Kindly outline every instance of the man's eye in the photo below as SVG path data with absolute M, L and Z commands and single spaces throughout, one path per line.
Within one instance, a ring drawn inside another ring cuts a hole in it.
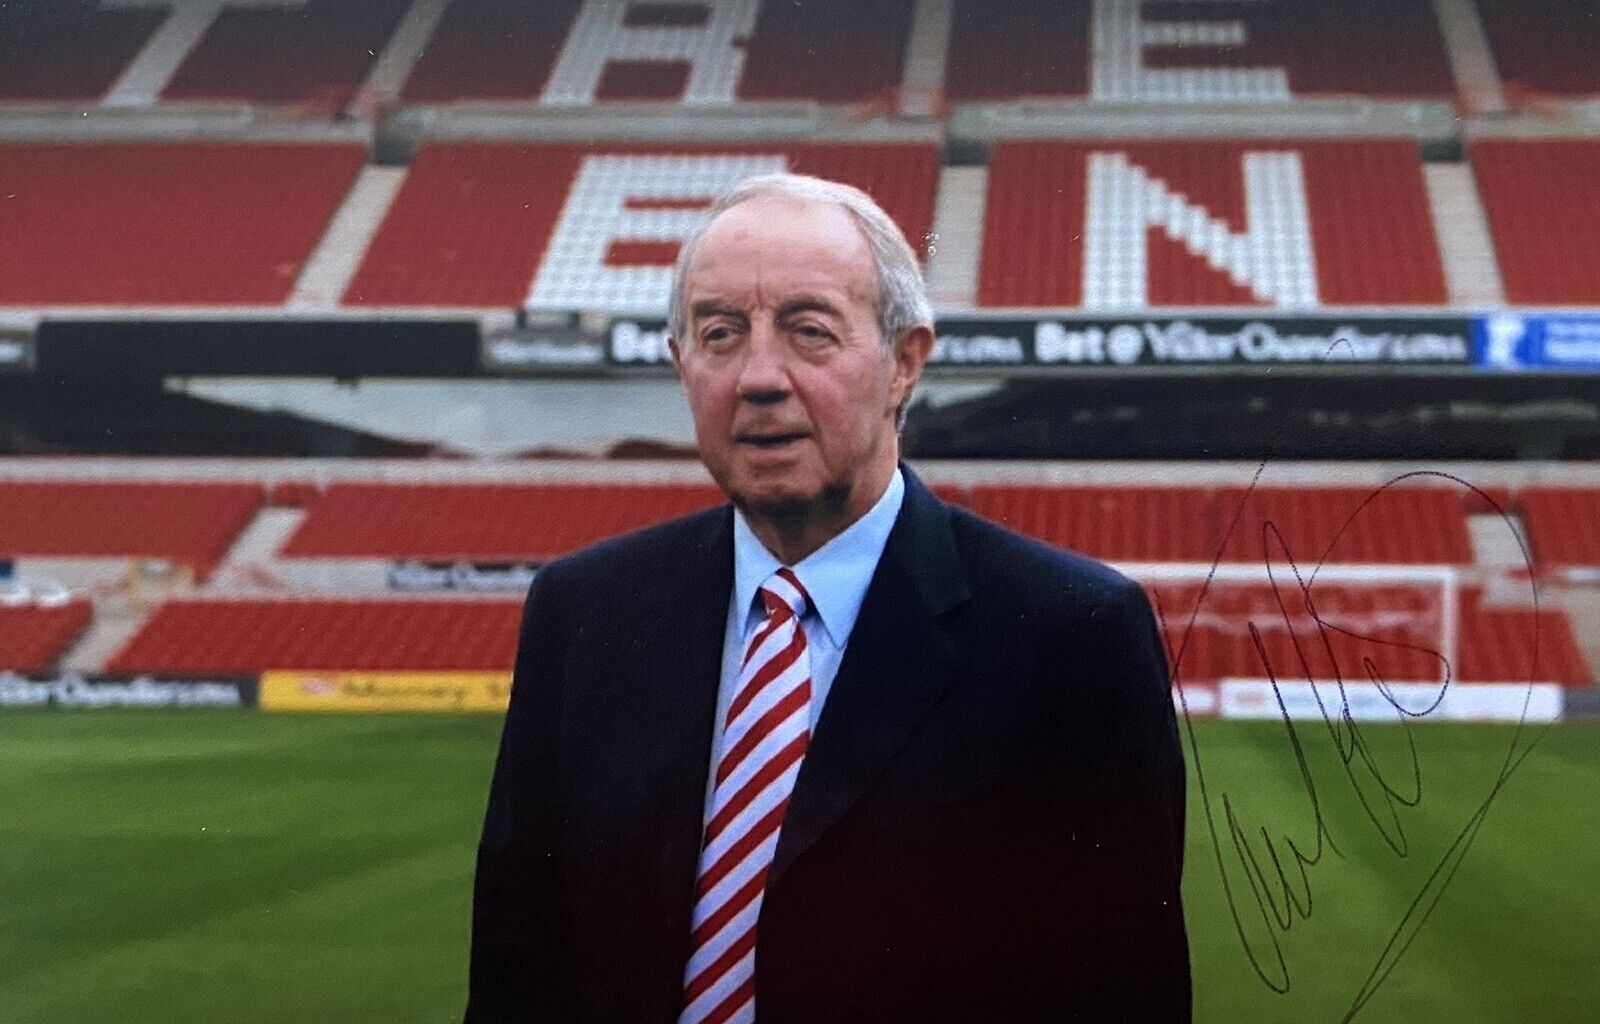
M 825 340 L 831 337 L 830 333 L 820 326 L 807 324 L 798 326 L 794 331 L 803 339 L 809 341 L 818 341 Z

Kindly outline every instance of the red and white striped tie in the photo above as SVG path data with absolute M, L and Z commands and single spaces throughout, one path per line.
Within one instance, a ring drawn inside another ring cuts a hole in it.
M 789 567 L 782 567 L 758 590 L 768 616 L 748 643 L 732 702 L 727 710 L 698 872 L 698 893 L 692 919 L 692 952 L 685 971 L 684 1008 L 678 1024 L 747 1024 L 755 1020 L 754 979 L 756 924 L 781 825 L 810 735 L 809 717 L 812 688 L 806 635 L 800 623 L 809 601 L 805 589 Z

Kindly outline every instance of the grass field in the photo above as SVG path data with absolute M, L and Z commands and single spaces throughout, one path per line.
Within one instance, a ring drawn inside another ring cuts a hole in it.
M 206 1022 L 435 1022 L 459 1019 L 464 993 L 471 863 L 498 727 L 495 716 L 276 716 L 231 712 L 40 712 L 0 714 L 0 1022 Z M 1382 842 L 1341 771 L 1325 731 L 1303 730 L 1300 737 L 1329 838 L 1341 851 L 1292 878 L 1312 910 L 1283 933 L 1266 927 L 1232 850 L 1223 804 L 1264 858 L 1263 826 L 1288 867 L 1286 835 L 1308 852 L 1318 837 L 1311 800 L 1281 726 L 1200 722 L 1194 732 L 1220 838 L 1215 849 L 1191 763 L 1190 854 L 1186 885 L 1199 1021 L 1340 1021 L 1434 867 L 1489 793 L 1513 736 L 1509 727 L 1429 725 L 1415 729 L 1422 786 L 1418 801 L 1403 731 L 1393 726 L 1362 731 L 1383 776 L 1413 804 L 1382 820 L 1403 830 L 1403 858 Z M 1596 1021 L 1600 1009 L 1600 728 L 1575 722 L 1553 728 L 1503 786 L 1447 890 L 1390 975 L 1354 1019 L 1361 1021 Z M 1290 992 L 1274 995 L 1253 974 L 1222 894 L 1216 849 L 1230 872 L 1252 949 L 1270 954 L 1272 937 L 1281 940 Z M 1371 775 L 1357 775 L 1371 805 L 1383 807 Z

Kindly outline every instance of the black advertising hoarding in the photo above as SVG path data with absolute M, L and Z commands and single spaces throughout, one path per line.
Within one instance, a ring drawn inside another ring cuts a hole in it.
M 993 369 L 1035 367 L 1080 370 L 1165 367 L 1338 366 L 1470 367 L 1473 362 L 1472 325 L 1466 317 L 1194 317 L 1171 317 L 996 319 L 949 319 L 940 321 L 930 366 Z M 663 320 L 613 320 L 607 336 L 607 362 L 614 366 L 670 366 Z
M 671 366 L 665 320 L 642 320 L 618 319 L 612 321 L 607 331 L 605 343 L 606 362 L 616 366 Z
M 228 677 L 193 679 L 160 678 L 148 675 L 124 676 L 70 673 L 27 675 L 0 671 L 0 709 L 49 707 L 74 709 L 85 708 L 239 708 L 256 706 L 259 680 L 255 677 Z
M 528 562 L 454 562 L 409 560 L 391 564 L 386 572 L 389 589 L 410 592 L 458 591 L 480 593 L 521 593 L 529 590 L 540 563 Z
M 0 375 L 9 374 L 24 374 L 32 371 L 34 363 L 34 350 L 32 338 L 20 335 L 0 334 Z
M 1404 366 L 1471 366 L 1471 330 L 1468 318 L 1260 317 L 1209 317 L 1062 319 L 1000 322 L 950 321 L 940 325 L 941 362 L 959 366 L 975 355 L 980 360 L 1018 355 L 1021 362 L 1005 361 L 996 365 L 1083 367 Z
M 34 369 L 40 376 L 118 378 L 177 376 L 405 377 L 472 377 L 480 375 L 480 326 L 474 318 L 439 320 L 397 319 L 302 319 L 264 316 L 258 318 L 224 319 L 46 320 L 39 325 L 34 354 Z
M 527 328 L 486 336 L 481 344 L 481 363 L 485 372 L 500 374 L 536 374 L 549 372 L 590 370 L 605 363 L 605 350 L 598 337 L 591 332 L 561 328 Z
M 602 335 L 579 327 L 527 327 L 483 335 L 476 321 L 337 320 L 121 321 L 44 321 L 35 340 L 0 333 L 0 375 L 35 372 L 47 377 L 230 376 L 441 377 L 585 375 L 626 368 L 666 369 L 671 364 L 663 318 L 614 318 Z M 930 365 L 936 368 L 990 370 L 1029 368 L 1069 372 L 1230 367 L 1473 367 L 1475 335 L 1470 317 L 1262 314 L 1256 316 L 1215 314 L 1130 316 L 953 316 L 941 319 Z

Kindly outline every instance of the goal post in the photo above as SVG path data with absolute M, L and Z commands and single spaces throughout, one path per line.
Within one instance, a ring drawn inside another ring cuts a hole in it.
M 1367 564 L 1333 564 L 1316 568 L 1246 563 L 1118 563 L 1117 568 L 1142 583 L 1160 620 L 1176 683 L 1197 687 L 1208 701 L 1213 687 L 1227 705 L 1230 690 L 1271 695 L 1288 687 L 1316 699 L 1324 686 L 1335 687 L 1334 699 L 1346 704 L 1351 694 L 1418 714 L 1434 709 L 1445 686 L 1458 680 L 1462 621 L 1461 576 L 1454 566 Z

